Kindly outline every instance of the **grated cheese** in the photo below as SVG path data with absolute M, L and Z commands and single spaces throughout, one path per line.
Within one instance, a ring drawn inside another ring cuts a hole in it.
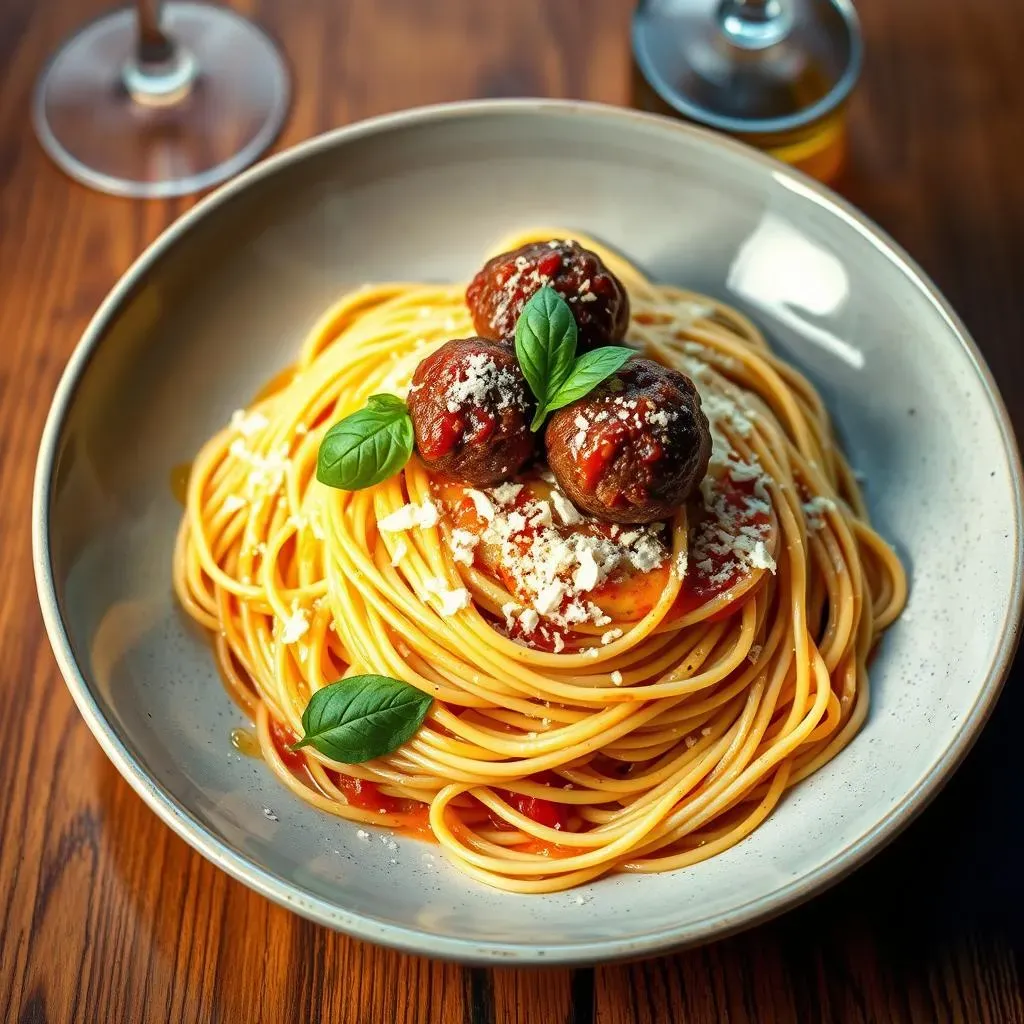
M 622 629 L 614 628 L 604 633 L 601 638 L 602 645 L 607 646 L 624 635 Z
M 470 603 L 470 594 L 466 588 L 460 588 L 450 589 L 446 580 L 435 577 L 424 580 L 424 587 L 427 593 L 437 597 L 442 615 L 450 616 L 467 607 Z
M 837 506 L 833 500 L 823 496 L 817 496 L 802 504 L 802 508 L 809 528 L 815 530 L 822 529 L 825 525 L 824 513 L 836 511 Z
M 233 412 L 230 421 L 231 428 L 235 430 L 244 437 L 250 437 L 262 431 L 269 425 L 270 421 L 263 413 L 256 411 L 249 413 L 245 410 L 239 409 Z
M 465 364 L 465 376 L 459 377 L 448 386 L 445 392 L 446 407 L 449 413 L 457 413 L 468 403 L 472 408 L 493 404 L 498 411 L 517 405 L 522 406 L 524 396 L 516 375 L 507 367 L 499 367 L 492 356 L 484 352 L 474 354 L 468 357 Z
M 536 610 L 532 609 L 525 609 L 518 615 L 518 622 L 520 627 L 524 633 L 529 634 L 533 632 L 539 623 L 540 616 Z
M 465 492 L 471 499 L 477 513 L 481 518 L 489 521 L 494 519 L 495 513 L 495 507 L 489 497 L 483 492 L 477 489 L 467 488 Z
M 504 506 L 510 504 L 516 499 L 523 488 L 523 484 L 511 482 L 506 482 L 491 489 L 491 494 L 496 502 L 500 505 Z
M 479 542 L 479 536 L 469 531 L 462 529 L 454 529 L 452 533 L 452 556 L 455 561 L 469 566 L 473 565 L 475 549 Z
M 532 526 L 539 527 L 552 525 L 551 505 L 548 501 L 538 501 L 533 504 L 535 509 L 529 517 L 529 521 Z
M 232 493 L 225 497 L 222 507 L 223 511 L 230 513 L 237 511 L 247 506 L 248 502 L 247 499 L 237 494 Z
M 295 644 L 310 628 L 308 613 L 303 609 L 295 608 L 290 616 L 283 621 L 280 639 L 283 644 L 288 645 Z
M 616 538 L 581 532 L 564 533 L 564 527 L 586 520 L 556 488 L 551 491 L 551 500 L 518 500 L 523 485 L 501 485 L 473 498 L 479 512 L 488 512 L 481 540 L 500 549 L 500 559 L 514 581 L 514 590 L 524 603 L 558 627 L 590 621 L 603 626 L 612 620 L 598 607 L 584 597 L 620 566 L 630 565 L 642 572 L 663 564 L 668 552 L 658 533 L 664 533 L 663 523 L 629 530 Z M 557 526 L 552 516 L 552 508 L 558 517 Z
M 623 677 L 621 671 L 616 670 L 611 673 L 611 680 L 614 685 L 618 686 L 622 685 L 623 681 Z
M 586 592 L 592 590 L 597 584 L 600 575 L 600 571 L 592 551 L 585 547 L 581 552 L 578 559 L 578 566 L 573 577 L 573 582 L 577 592 Z
M 409 550 L 404 538 L 399 538 L 396 543 L 391 560 L 391 566 L 398 566 Z
M 431 500 L 427 499 L 421 504 L 410 503 L 384 517 L 378 521 L 378 528 L 385 532 L 399 532 L 411 529 L 415 527 L 428 528 L 435 526 L 439 520 L 438 510 Z
M 578 524 L 582 521 L 582 517 L 573 504 L 572 504 L 560 491 L 554 490 L 551 493 L 551 502 L 557 515 L 563 524 L 569 526 Z
M 564 583 L 559 580 L 556 580 L 546 586 L 536 597 L 534 604 L 536 611 L 543 615 L 548 615 L 558 608 L 567 591 Z
M 288 457 L 289 445 L 281 446 L 264 455 L 247 448 L 242 438 L 236 438 L 229 447 L 230 454 L 249 465 L 250 469 L 246 482 L 246 491 L 250 497 L 261 491 L 265 491 L 268 496 L 277 493 L 284 481 L 284 476 L 291 463 Z

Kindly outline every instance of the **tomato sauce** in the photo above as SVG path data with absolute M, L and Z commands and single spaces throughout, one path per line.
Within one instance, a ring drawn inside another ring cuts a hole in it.
M 298 742 L 299 738 L 285 725 L 271 718 L 269 730 L 271 739 L 274 746 L 286 767 L 293 771 L 304 767 L 305 763 L 304 755 L 300 752 L 291 750 L 291 746 Z
M 669 568 L 667 559 L 664 564 L 647 572 L 638 572 L 625 567 L 615 572 L 585 596 L 613 620 L 620 622 L 636 621 L 648 614 L 661 597 L 668 582 Z M 465 484 L 445 477 L 435 476 L 434 489 L 453 527 L 481 537 L 488 525 L 477 513 L 475 504 L 465 493 Z M 475 549 L 474 564 L 499 580 L 528 607 L 531 602 L 529 594 L 524 593 L 503 558 L 500 546 L 481 541 Z M 523 488 L 512 502 L 503 510 L 503 514 L 523 509 L 533 501 L 549 500 L 551 486 L 540 479 L 525 480 Z M 527 636 L 513 624 L 512 638 L 541 650 L 554 651 L 558 645 L 553 638 L 559 629 L 546 622 L 547 638 L 536 630 Z M 582 532 L 614 539 L 613 524 L 594 521 L 586 521 L 570 527 L 558 527 L 564 536 Z M 537 527 L 528 524 L 513 537 L 514 546 L 523 554 L 528 552 L 538 533 Z M 560 611 L 564 612 L 571 600 L 568 594 Z
M 332 780 L 344 794 L 350 806 L 384 815 L 395 815 L 404 819 L 398 827 L 399 831 L 420 838 L 428 837 L 433 839 L 433 833 L 430 827 L 428 806 L 419 801 L 393 797 L 382 792 L 378 784 L 338 772 L 330 772 Z
M 727 594 L 750 579 L 750 571 L 737 562 L 731 553 L 708 551 L 706 556 L 696 559 L 691 556 L 680 594 L 673 608 L 673 615 L 686 615 Z M 726 475 L 715 483 L 726 510 L 731 515 L 736 531 L 752 526 L 759 528 L 767 539 L 772 521 L 768 512 L 750 509 L 747 500 L 755 496 L 755 480 L 736 481 Z M 708 616 L 708 621 L 717 621 L 731 616 L 750 595 L 745 593 Z

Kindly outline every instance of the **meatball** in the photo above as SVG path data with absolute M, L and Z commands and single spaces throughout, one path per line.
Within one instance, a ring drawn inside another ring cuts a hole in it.
M 513 476 L 535 453 L 538 437 L 528 429 L 536 406 L 512 349 L 482 338 L 450 340 L 418 364 L 407 399 L 419 455 L 426 465 L 481 487 Z
M 586 396 L 552 414 L 544 434 L 549 465 L 563 491 L 581 509 L 604 520 L 627 524 L 646 523 L 669 517 L 695 491 L 707 471 L 711 450 L 711 435 L 697 389 L 687 376 L 647 359 L 636 358 Z
M 621 342 L 629 324 L 629 300 L 625 289 L 596 254 L 570 240 L 531 243 L 493 258 L 478 272 L 467 289 L 466 300 L 476 330 L 483 337 L 501 341 L 512 341 L 516 323 L 528 299 L 545 284 L 549 284 L 569 303 L 578 327 L 577 350 L 581 353 L 590 349 Z

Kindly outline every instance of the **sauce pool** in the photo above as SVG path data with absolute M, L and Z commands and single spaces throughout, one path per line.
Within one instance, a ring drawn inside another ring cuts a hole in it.
M 258 739 L 252 732 L 243 728 L 236 728 L 231 731 L 230 737 L 233 748 L 244 756 L 262 759 L 262 754 Z
M 169 474 L 169 483 L 172 495 L 183 507 L 186 503 L 189 481 L 192 469 L 192 463 L 181 463 L 173 466 Z

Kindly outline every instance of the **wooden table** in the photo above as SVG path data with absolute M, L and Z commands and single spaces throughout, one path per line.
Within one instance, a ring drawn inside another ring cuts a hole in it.
M 889 850 L 832 892 L 762 928 L 706 948 L 630 966 L 541 972 L 465 969 L 381 950 L 324 930 L 266 902 L 210 865 L 160 823 L 109 765 L 72 705 L 57 672 L 36 609 L 28 541 L 29 495 L 37 442 L 51 391 L 87 319 L 132 258 L 190 202 L 129 202 L 91 193 L 65 179 L 43 156 L 28 125 L 29 96 L 41 64 L 64 34 L 108 5 L 102 0 L 5 0 L 0 6 L 0 430 L 0 621 L 4 630 L 0 700 L 0 1022 L 382 1022 L 632 1024 L 803 1021 L 1024 1021 L 1020 977 L 1024 899 L 1024 827 L 1018 724 L 1024 714 L 1022 669 L 1011 679 L 988 730 L 947 792 Z M 1003 388 L 1017 423 L 1024 423 L 1024 8 L 1015 0 L 862 0 L 869 59 L 851 114 L 854 161 L 841 189 L 921 260 L 973 329 Z M 629 95 L 628 0 L 243 0 L 237 5 L 273 30 L 293 64 L 295 102 L 280 146 L 358 118 L 422 103 L 471 97 L 543 94 L 625 103 Z

